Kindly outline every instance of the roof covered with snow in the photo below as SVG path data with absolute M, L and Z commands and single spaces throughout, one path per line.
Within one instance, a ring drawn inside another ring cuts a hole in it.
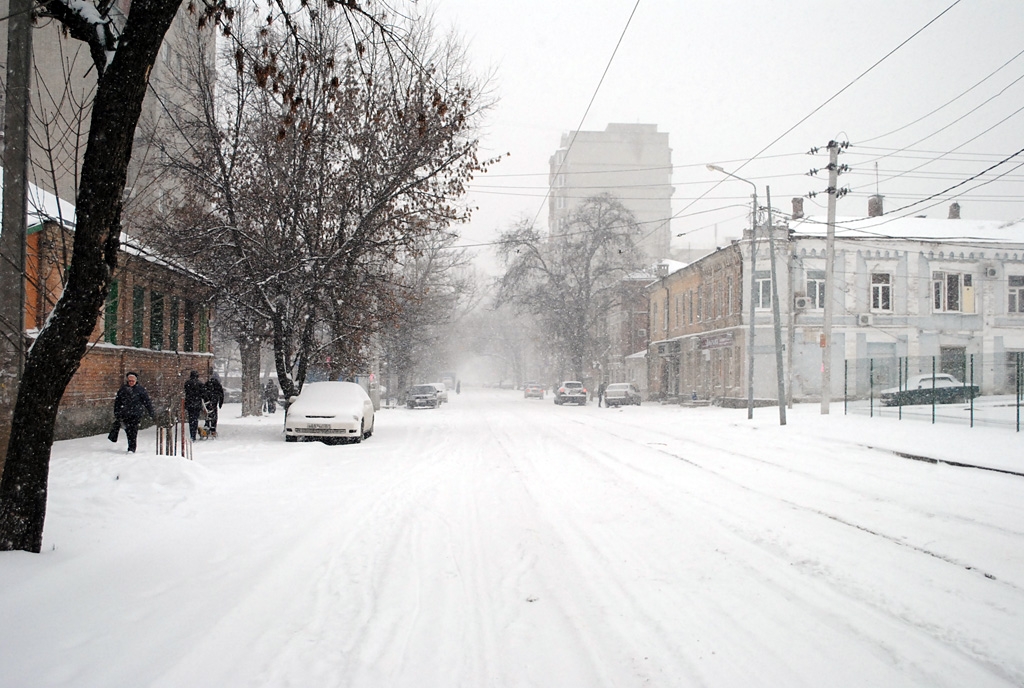
M 74 204 L 59 198 L 53 194 L 29 182 L 27 192 L 27 227 L 32 227 L 48 221 L 56 222 L 66 227 L 73 228 L 75 224 L 75 208 Z M 2 202 L 3 194 L 3 168 L 0 166 L 0 202 Z M 2 228 L 2 218 L 0 218 L 0 228 Z
M 836 218 L 835 238 L 860 239 L 907 239 L 916 240 L 1024 243 L 1024 219 L 1006 222 L 1002 221 L 916 217 L 895 217 L 882 216 L 865 218 Z M 811 216 L 789 222 L 790 229 L 799 235 L 812 236 L 825 236 L 827 231 L 827 218 L 823 216 Z

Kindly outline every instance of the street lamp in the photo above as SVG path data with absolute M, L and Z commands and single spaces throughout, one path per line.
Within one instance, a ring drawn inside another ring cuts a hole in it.
M 728 172 L 718 165 L 708 164 L 706 168 L 710 171 L 719 172 L 733 178 L 750 184 L 753 189 L 753 208 L 751 238 L 751 258 L 750 277 L 751 283 L 749 313 L 748 356 L 748 419 L 752 419 L 753 415 L 754 401 L 754 352 L 755 330 L 755 303 L 757 295 L 757 283 L 755 277 L 756 245 L 757 210 L 758 210 L 756 185 L 751 181 Z

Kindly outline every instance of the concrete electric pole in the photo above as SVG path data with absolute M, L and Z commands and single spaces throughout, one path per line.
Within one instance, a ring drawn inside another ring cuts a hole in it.
M 832 325 L 834 306 L 834 258 L 836 203 L 838 195 L 838 176 L 839 172 L 838 157 L 840 143 L 830 140 L 828 147 L 830 155 L 827 218 L 826 257 L 823 334 L 821 342 L 822 352 L 822 391 L 820 412 L 824 415 L 829 413 L 831 398 Z

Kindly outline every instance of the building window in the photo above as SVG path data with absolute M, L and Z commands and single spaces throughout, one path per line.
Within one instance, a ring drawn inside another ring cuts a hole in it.
M 209 328 L 208 313 L 206 308 L 199 308 L 199 346 L 198 351 L 203 352 L 209 352 Z
M 891 275 L 887 273 L 871 273 L 871 309 L 877 311 L 892 311 L 891 300 L 892 292 Z
M 164 298 L 162 294 L 154 291 L 150 296 L 150 349 L 163 350 L 164 318 Z
M 1024 313 L 1024 275 L 1012 275 L 1008 277 L 1009 290 L 1008 297 L 1008 311 L 1011 313 Z
M 117 344 L 117 337 L 119 290 L 118 280 L 111 281 L 105 305 L 104 330 L 104 341 L 111 344 Z
M 807 295 L 810 300 L 810 308 L 817 309 L 823 309 L 825 306 L 825 276 L 823 271 L 812 271 L 808 273 L 807 284 Z
M 140 348 L 144 346 L 145 299 L 145 288 L 136 285 L 133 289 L 132 314 L 133 318 L 132 323 L 132 346 Z
M 566 209 L 566 198 L 563 196 L 556 196 L 556 209 Z
M 697 317 L 697 321 L 700 322 L 703 317 L 703 291 L 701 287 L 698 287 L 696 291 L 697 297 L 696 309 Z
M 772 306 L 772 284 L 769 270 L 764 272 L 757 272 L 755 276 L 756 286 L 755 309 L 770 309 Z
M 196 305 L 193 301 L 185 300 L 185 306 L 183 328 L 183 345 L 182 350 L 186 352 L 191 352 L 194 350 Z
M 953 273 L 934 271 L 933 276 L 933 307 L 934 311 L 953 312 L 958 312 L 962 310 L 961 303 L 962 288 L 964 275 L 957 273 Z
M 179 339 L 179 298 L 175 296 L 170 298 L 169 304 L 168 323 L 169 349 L 173 351 L 178 351 Z
M 731 277 L 728 277 L 726 282 L 727 304 L 727 314 L 732 315 L 734 311 L 733 309 L 734 301 L 733 281 Z

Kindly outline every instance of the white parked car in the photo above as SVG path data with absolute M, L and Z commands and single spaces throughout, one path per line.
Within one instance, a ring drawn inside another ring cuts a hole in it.
M 328 443 L 334 440 L 358 443 L 372 435 L 374 428 L 374 409 L 372 401 L 361 385 L 355 383 L 339 381 L 306 383 L 298 396 L 290 398 L 285 417 L 285 429 L 286 441 L 293 442 L 300 440 L 320 440 Z
M 604 402 L 607 407 L 615 407 L 625 405 L 641 405 L 641 394 L 638 388 L 631 383 L 614 383 L 607 386 L 604 393 Z
M 448 393 L 446 385 L 442 382 L 435 382 L 433 383 L 427 383 L 433 386 L 437 389 L 438 393 L 439 402 L 442 403 L 448 402 Z

